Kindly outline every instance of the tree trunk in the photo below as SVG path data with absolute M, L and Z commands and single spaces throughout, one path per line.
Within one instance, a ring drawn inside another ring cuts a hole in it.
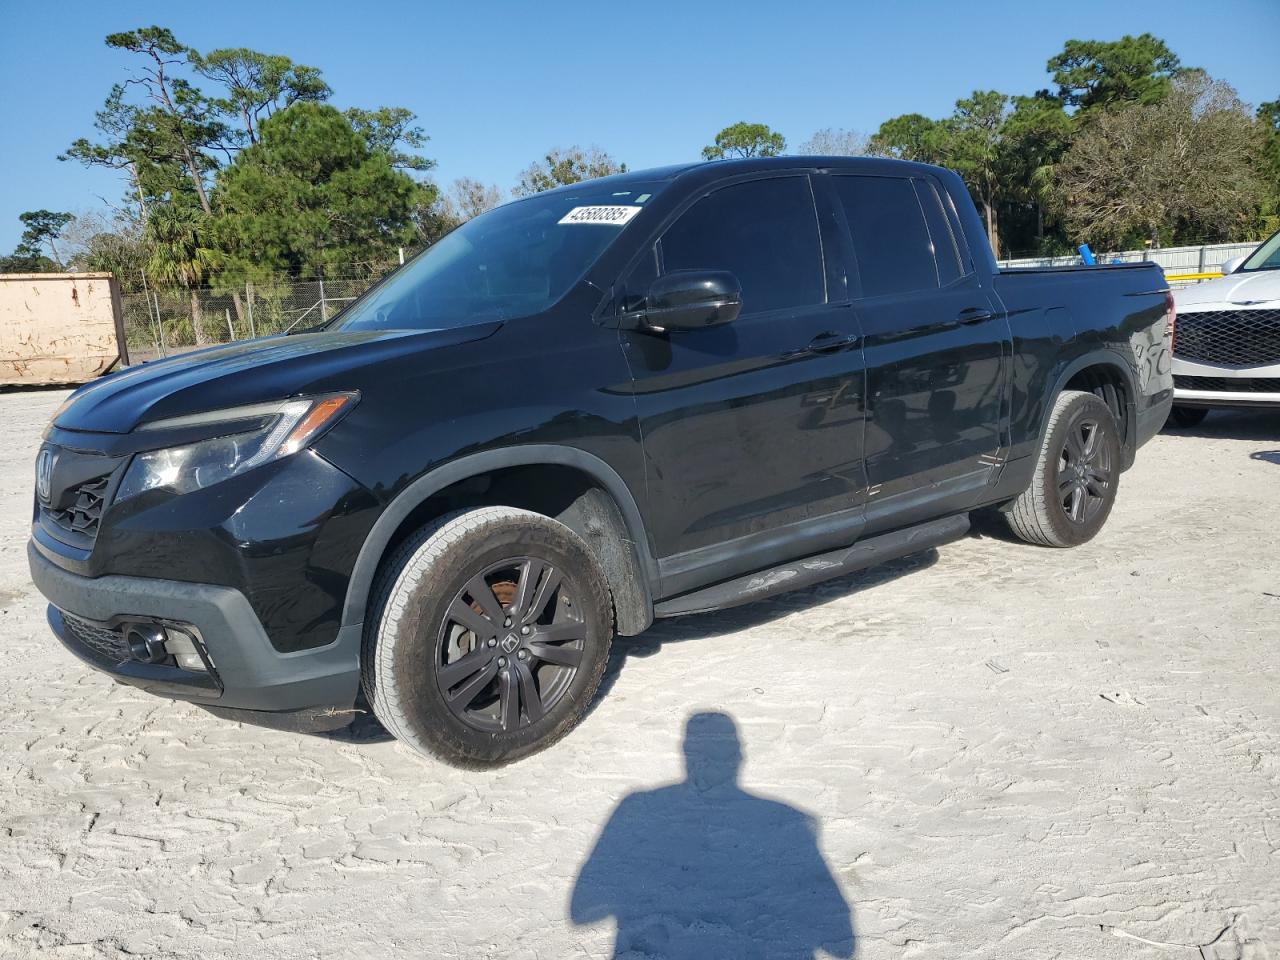
M 983 204 L 984 209 L 987 233 L 990 246 L 995 257 L 998 259 L 1000 255 L 997 215 L 993 204 L 989 199 Z
M 207 345 L 207 337 L 203 327 L 203 316 L 197 292 L 194 287 L 189 287 L 193 333 L 196 347 Z

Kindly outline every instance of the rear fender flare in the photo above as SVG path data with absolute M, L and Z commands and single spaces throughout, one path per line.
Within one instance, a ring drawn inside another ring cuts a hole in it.
M 1124 422 L 1121 426 L 1124 432 L 1123 453 L 1126 467 L 1131 463 L 1135 449 L 1135 439 L 1137 428 L 1136 408 L 1137 388 L 1133 370 L 1122 355 L 1112 350 L 1096 350 L 1075 358 L 1064 365 L 1055 377 L 1052 388 L 1047 394 L 1036 427 L 1038 441 L 1035 448 L 1038 452 L 1042 447 L 1049 414 L 1055 399 L 1066 388 L 1066 384 L 1077 374 L 1090 367 L 1105 366 L 1119 374 L 1125 387 Z

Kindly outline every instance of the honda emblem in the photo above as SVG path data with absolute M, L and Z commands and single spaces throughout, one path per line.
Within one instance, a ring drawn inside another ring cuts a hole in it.
M 36 487 L 39 498 L 46 503 L 50 502 L 52 477 L 54 462 L 54 456 L 52 450 L 46 447 L 40 450 L 36 464 Z

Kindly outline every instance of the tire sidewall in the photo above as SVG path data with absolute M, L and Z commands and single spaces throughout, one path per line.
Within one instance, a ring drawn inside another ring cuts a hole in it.
M 1109 407 L 1099 398 L 1091 394 L 1082 394 L 1071 399 L 1063 416 L 1058 419 L 1046 441 L 1042 457 L 1040 482 L 1047 509 L 1046 514 L 1054 535 L 1064 546 L 1075 546 L 1091 540 L 1101 529 L 1107 520 L 1117 497 L 1121 471 L 1122 455 L 1117 422 Z M 1057 485 L 1058 465 L 1069 432 L 1077 427 L 1080 421 L 1087 418 L 1097 420 L 1102 431 L 1101 441 L 1108 445 L 1111 473 L 1107 496 L 1098 512 L 1084 523 L 1076 523 L 1069 518 L 1062 504 Z
M 595 692 L 607 660 L 612 631 L 611 609 L 604 577 L 586 545 L 566 527 L 549 518 L 521 511 L 516 517 L 464 531 L 433 557 L 419 576 L 399 578 L 380 617 L 376 642 L 383 648 L 373 660 L 377 684 L 395 683 L 397 697 L 396 735 L 418 749 L 464 766 L 486 766 L 517 759 L 554 742 L 576 723 Z M 536 722 L 512 732 L 484 731 L 467 725 L 451 712 L 435 679 L 437 644 L 449 605 L 472 577 L 499 562 L 522 556 L 536 557 L 554 564 L 565 576 L 573 602 L 586 623 L 583 657 L 572 682 L 554 707 Z M 403 569 L 410 572 L 433 547 L 434 536 L 413 553 Z M 435 535 L 448 537 L 449 524 Z

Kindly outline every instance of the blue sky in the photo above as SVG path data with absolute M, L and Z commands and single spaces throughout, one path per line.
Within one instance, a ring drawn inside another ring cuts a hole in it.
M 414 109 L 431 138 L 427 153 L 439 162 L 434 177 L 443 184 L 465 174 L 509 189 L 521 169 L 555 145 L 597 144 L 634 169 L 695 158 L 718 129 L 738 120 L 767 122 L 797 145 L 823 126 L 873 131 L 884 118 L 909 111 L 942 116 L 957 98 L 979 88 L 1026 94 L 1049 84 L 1043 65 L 1071 37 L 1109 39 L 1146 30 L 1164 38 L 1184 61 L 1231 82 L 1250 104 L 1280 97 L 1280 4 L 1277 0 L 1009 2 L 757 2 L 750 0 L 639 4 L 556 0 L 546 3 L 314 2 L 86 2 L 40 3 L 0 0 L 0 251 L 7 252 L 21 234 L 17 214 L 35 207 L 83 212 L 119 198 L 124 188 L 116 176 L 54 159 L 73 139 L 91 133 L 92 120 L 112 82 L 125 78 L 129 57 L 104 47 L 106 33 L 154 23 L 169 26 L 183 43 L 202 49 L 243 45 L 321 67 L 339 106 L 401 105 Z

